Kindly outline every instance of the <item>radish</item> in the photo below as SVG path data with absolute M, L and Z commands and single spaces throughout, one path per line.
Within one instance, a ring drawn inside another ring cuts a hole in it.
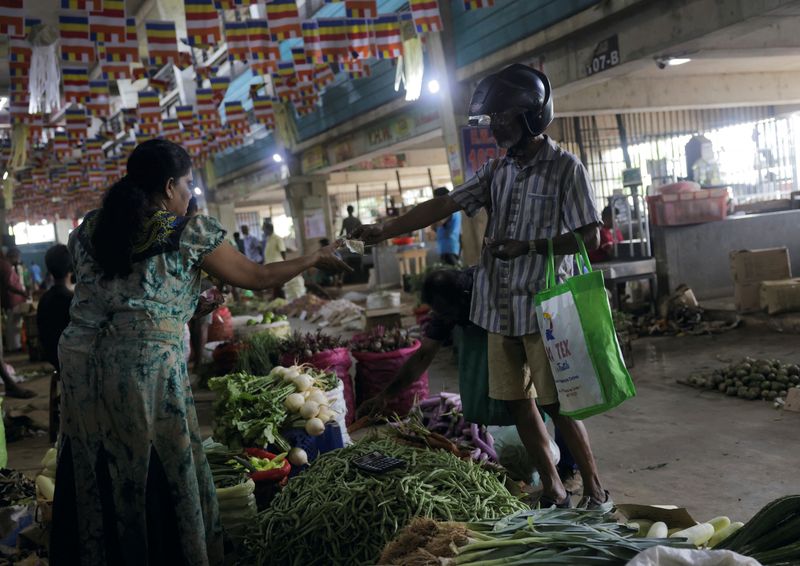
M 314 383 L 314 378 L 307 374 L 300 374 L 292 380 L 299 391 L 303 392 L 310 390 Z
M 323 434 L 325 430 L 325 425 L 321 419 L 315 417 L 310 419 L 306 422 L 305 429 L 308 434 L 312 436 L 319 436 Z
M 299 410 L 299 414 L 306 419 L 311 419 L 315 417 L 319 414 L 320 408 L 319 404 L 313 401 L 308 400 L 301 406 Z
M 311 390 L 311 391 L 308 397 L 308 401 L 313 401 L 320 405 L 328 405 L 329 401 L 328 397 L 319 389 L 315 388 Z
M 302 393 L 291 393 L 286 399 L 284 403 L 285 407 L 292 413 L 297 413 L 305 403 L 304 397 Z
M 297 466 L 302 466 L 308 464 L 308 456 L 305 450 L 301 448 L 297 447 L 292 447 L 288 453 L 287 458 L 292 465 Z

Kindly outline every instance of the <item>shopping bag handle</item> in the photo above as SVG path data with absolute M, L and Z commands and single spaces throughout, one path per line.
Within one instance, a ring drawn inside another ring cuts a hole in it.
M 578 244 L 579 253 L 575 255 L 579 270 L 583 273 L 589 273 L 593 271 L 582 236 L 577 232 L 572 232 Z M 554 251 L 552 239 L 548 239 L 547 244 L 548 250 L 546 264 L 546 276 L 545 274 L 546 290 L 556 286 L 555 272 Z
M 582 236 L 577 231 L 573 233 L 578 243 L 579 253 L 575 255 L 579 270 L 583 273 L 589 273 L 593 271 Z

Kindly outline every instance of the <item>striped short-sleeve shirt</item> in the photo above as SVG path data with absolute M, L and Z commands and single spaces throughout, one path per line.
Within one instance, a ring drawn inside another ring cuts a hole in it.
M 476 174 L 477 182 L 464 184 L 450 195 L 470 217 L 486 207 L 489 217 L 485 236 L 496 240 L 508 238 L 523 241 L 553 238 L 563 233 L 600 222 L 587 170 L 578 159 L 545 136 L 545 143 L 531 160 L 520 166 L 510 157 L 488 161 Z M 475 276 L 470 316 L 473 323 L 491 332 L 509 336 L 520 336 L 538 332 L 534 301 L 535 294 L 543 288 L 545 277 L 545 257 L 541 255 L 530 256 L 526 255 L 507 261 L 496 259 L 484 246 Z M 559 278 L 572 275 L 572 256 L 555 258 Z

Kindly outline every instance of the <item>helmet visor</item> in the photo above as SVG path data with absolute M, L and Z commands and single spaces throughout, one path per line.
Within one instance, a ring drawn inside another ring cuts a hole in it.
M 513 109 L 498 113 L 475 115 L 471 115 L 469 118 L 469 126 L 474 127 L 488 127 L 493 125 L 498 126 L 506 126 L 512 123 L 523 111 L 522 109 Z

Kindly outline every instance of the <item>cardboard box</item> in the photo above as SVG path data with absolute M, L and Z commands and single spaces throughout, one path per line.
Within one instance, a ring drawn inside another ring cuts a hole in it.
M 800 311 L 800 278 L 788 279 L 762 282 L 760 286 L 760 304 L 761 308 L 767 311 L 770 315 L 782 313 Z
M 784 406 L 784 410 L 786 410 L 800 413 L 800 388 L 794 387 L 788 390 Z
M 741 250 L 730 252 L 730 258 L 731 272 L 734 283 L 736 308 L 740 312 L 755 312 L 761 309 L 760 294 L 761 282 L 785 279 L 791 278 L 791 269 L 788 248 L 776 248 L 753 250 Z

